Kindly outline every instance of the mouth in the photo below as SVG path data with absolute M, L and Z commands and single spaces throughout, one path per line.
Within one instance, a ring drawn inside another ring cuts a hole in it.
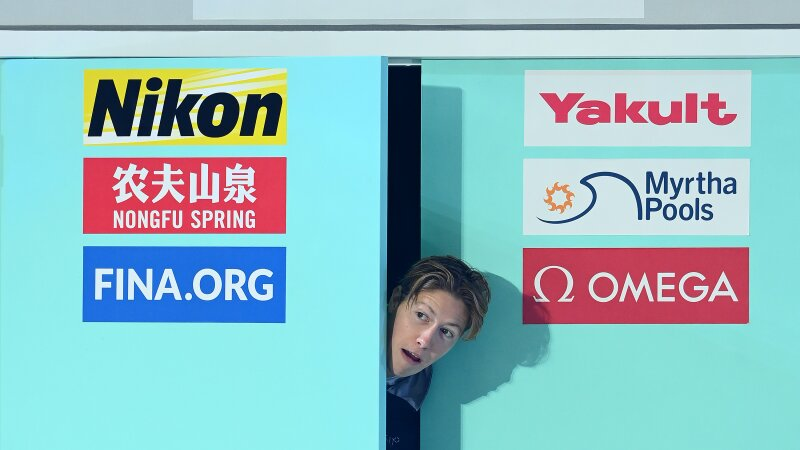
M 409 361 L 414 364 L 420 364 L 422 360 L 421 359 L 418 355 L 412 352 L 402 349 L 402 352 L 405 358 Z

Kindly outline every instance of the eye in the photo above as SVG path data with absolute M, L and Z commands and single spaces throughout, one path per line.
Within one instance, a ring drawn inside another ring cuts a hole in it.
M 441 331 L 444 336 L 448 338 L 453 338 L 455 335 L 452 331 L 446 328 L 442 328 Z
M 416 311 L 418 312 L 415 312 L 417 318 L 421 320 L 427 320 L 427 315 L 424 313 L 420 311 Z

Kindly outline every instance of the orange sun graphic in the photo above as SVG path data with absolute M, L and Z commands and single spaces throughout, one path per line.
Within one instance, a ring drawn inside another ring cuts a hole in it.
M 575 194 L 568 189 L 569 183 L 561 186 L 556 181 L 551 188 L 546 188 L 547 195 L 544 199 L 544 201 L 549 207 L 549 211 L 558 211 L 561 215 L 568 208 L 572 208 L 572 199 Z M 553 195 L 557 192 L 561 192 L 565 195 L 565 200 L 563 203 L 559 204 L 553 201 Z

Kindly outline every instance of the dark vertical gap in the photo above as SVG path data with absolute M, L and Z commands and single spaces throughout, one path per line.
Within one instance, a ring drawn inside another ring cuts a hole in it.
M 421 66 L 389 66 L 388 112 L 388 202 L 387 243 L 387 286 L 389 293 L 408 268 L 420 258 L 420 177 L 421 107 Z
M 389 66 L 388 107 L 388 181 L 387 254 L 387 290 L 389 294 L 408 268 L 420 258 L 421 237 L 420 204 L 421 99 L 421 66 Z M 386 450 L 420 450 L 420 415 L 406 401 L 387 393 L 386 412 Z

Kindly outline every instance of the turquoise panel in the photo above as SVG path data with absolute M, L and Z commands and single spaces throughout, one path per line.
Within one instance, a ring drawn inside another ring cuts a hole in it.
M 0 132 L 2 136 L 2 183 L 0 235 L 0 449 L 132 449 L 237 449 L 382 448 L 385 442 L 384 401 L 386 142 L 387 65 L 384 57 L 357 58 L 124 59 L 4 61 L 0 66 Z M 95 147 L 82 145 L 83 70 L 93 68 L 247 68 L 252 67 L 288 69 L 287 145 L 263 146 L 189 146 Z M 82 229 L 82 161 L 84 157 L 139 157 L 283 156 L 287 158 L 286 234 L 84 235 Z M 83 323 L 81 306 L 82 250 L 84 246 L 286 247 L 286 323 Z
M 800 442 L 800 350 L 799 306 L 794 286 L 800 242 L 797 238 L 800 204 L 796 183 L 800 160 L 796 112 L 800 99 L 800 59 L 757 59 L 659 60 L 611 60 L 423 61 L 422 254 L 453 253 L 487 272 L 494 295 L 485 326 L 476 341 L 458 344 L 436 367 L 431 391 L 422 410 L 422 449 L 528 449 L 559 450 L 684 449 L 797 449 Z M 749 158 L 751 162 L 750 236 L 522 236 L 522 161 L 527 158 Z M 750 324 L 742 325 L 522 325 L 522 249 L 526 247 L 750 247 Z M 530 69 L 752 70 L 752 143 L 750 147 L 523 147 L 524 71 Z

